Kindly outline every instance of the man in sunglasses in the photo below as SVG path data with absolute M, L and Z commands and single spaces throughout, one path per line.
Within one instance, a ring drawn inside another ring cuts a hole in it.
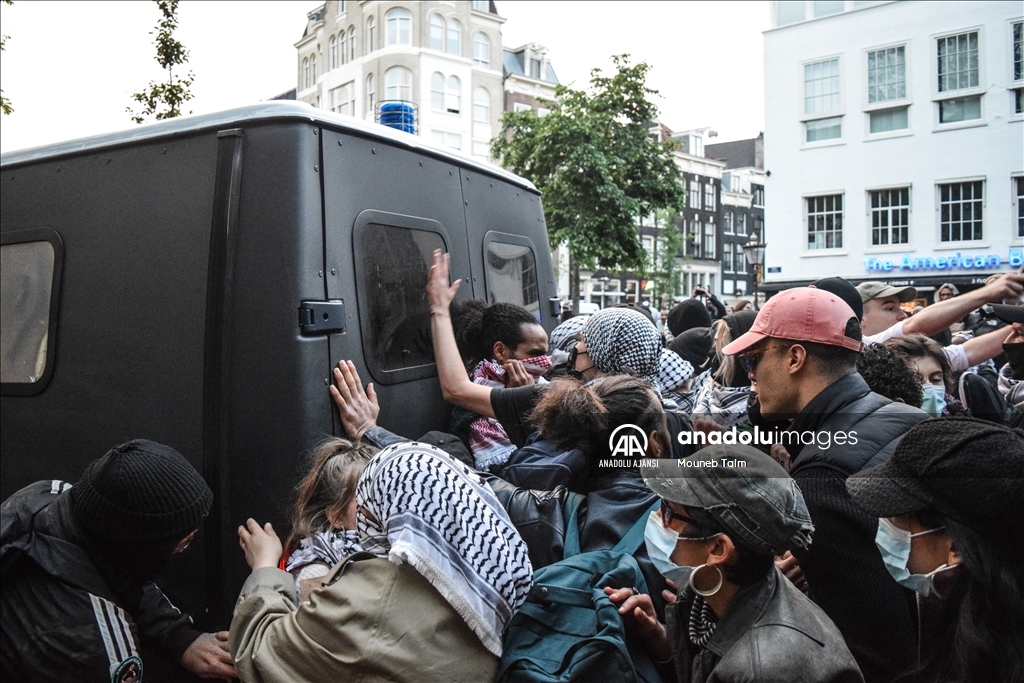
M 723 348 L 724 354 L 735 355 L 749 375 L 763 416 L 769 420 L 790 421 L 790 429 L 779 435 L 791 458 L 790 474 L 800 485 L 816 528 L 814 543 L 807 549 L 793 549 L 814 600 L 838 626 L 868 681 L 888 681 L 914 664 L 915 639 L 909 604 L 903 599 L 902 590 L 891 578 L 874 544 L 878 524 L 853 503 L 845 489 L 846 477 L 887 460 L 904 433 L 928 416 L 922 411 L 871 392 L 855 366 L 862 347 L 860 322 L 851 307 L 837 295 L 810 286 L 779 292 L 759 312 L 751 330 Z

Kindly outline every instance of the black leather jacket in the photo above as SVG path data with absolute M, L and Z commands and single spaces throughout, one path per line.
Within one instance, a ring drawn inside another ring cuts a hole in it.
M 839 631 L 826 615 L 773 567 L 763 580 L 738 592 L 717 624 L 713 635 L 704 648 L 698 649 L 690 643 L 688 636 L 689 616 L 694 597 L 692 593 L 681 593 L 678 601 L 666 608 L 667 625 L 677 679 L 681 683 L 712 683 L 730 681 L 806 683 L 861 683 L 863 678 Z

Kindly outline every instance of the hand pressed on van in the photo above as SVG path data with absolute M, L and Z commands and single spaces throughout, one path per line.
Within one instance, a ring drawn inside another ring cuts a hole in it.
M 378 399 L 372 383 L 368 384 L 364 393 L 360 377 L 352 361 L 341 360 L 333 371 L 335 384 L 330 387 L 330 393 L 338 409 L 340 421 L 345 432 L 354 440 L 359 440 L 367 430 L 375 426 L 380 410 Z

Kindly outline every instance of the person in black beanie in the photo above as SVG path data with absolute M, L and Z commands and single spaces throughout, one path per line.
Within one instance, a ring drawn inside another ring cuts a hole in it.
M 40 481 L 15 493 L 2 504 L 2 588 L 0 602 L 0 670 L 5 681 L 142 681 L 146 670 L 177 678 L 188 674 L 230 680 L 237 675 L 226 647 L 227 633 L 201 633 L 192 628 L 191 620 L 172 605 L 151 580 L 188 546 L 212 506 L 212 492 L 192 465 L 173 448 L 147 440 L 135 440 L 118 446 L 89 465 L 75 486 L 58 481 Z
M 705 328 L 710 327 L 712 320 L 711 315 L 702 301 L 695 299 L 689 299 L 678 304 L 670 310 L 666 321 L 671 335 L 675 337 L 690 329 L 701 327 Z
M 1024 681 L 1024 517 L 1024 432 L 970 417 L 927 420 L 910 429 L 887 462 L 848 477 L 846 486 L 854 502 L 880 521 L 875 543 L 890 574 L 899 583 L 924 598 L 934 595 L 941 604 L 941 615 L 935 624 L 918 624 L 920 662 L 907 679 L 922 683 L 978 683 L 997 681 L 1007 683 Z

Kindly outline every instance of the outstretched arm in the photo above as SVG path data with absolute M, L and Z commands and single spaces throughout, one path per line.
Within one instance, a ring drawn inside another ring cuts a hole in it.
M 491 389 L 472 382 L 465 371 L 455 338 L 450 312 L 450 305 L 461 283 L 459 279 L 449 287 L 449 255 L 435 249 L 426 287 L 427 296 L 430 309 L 434 353 L 443 397 L 446 401 L 486 417 L 495 417 L 490 398 Z
M 922 334 L 929 336 L 937 333 L 958 321 L 972 311 L 988 303 L 997 302 L 1020 295 L 1024 290 L 1024 274 L 1006 274 L 990 284 L 978 289 L 945 301 L 938 302 L 926 307 L 918 313 L 903 321 L 903 334 Z

